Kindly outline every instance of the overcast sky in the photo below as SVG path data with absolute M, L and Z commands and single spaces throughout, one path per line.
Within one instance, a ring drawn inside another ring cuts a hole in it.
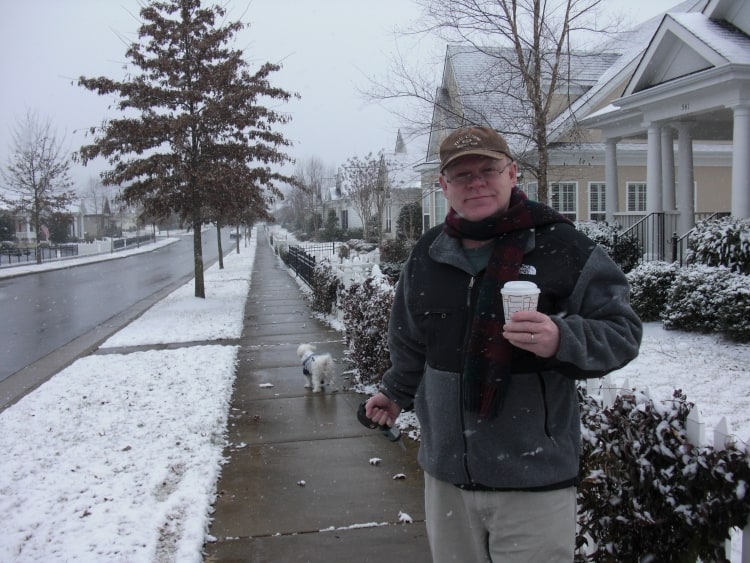
M 284 68 L 270 77 L 272 84 L 300 94 L 302 99 L 278 106 L 277 110 L 290 113 L 294 121 L 283 130 L 294 146 L 289 154 L 300 161 L 315 155 L 331 166 L 341 165 L 350 157 L 393 148 L 399 124 L 387 105 L 367 103 L 360 92 L 368 86 L 367 76 L 385 79 L 397 46 L 412 65 L 415 61 L 440 76 L 444 46 L 435 42 L 423 41 L 417 45 L 395 32 L 407 28 L 421 12 L 408 0 L 221 0 L 228 6 L 229 18 L 251 23 L 238 39 L 236 47 L 243 49 L 253 69 L 266 62 L 280 62 Z M 73 84 L 77 76 L 121 76 L 127 44 L 137 39 L 139 0 L 0 0 L 0 165 L 7 163 L 11 132 L 28 108 L 43 118 L 49 118 L 59 137 L 74 151 L 87 142 L 81 131 L 100 123 L 107 114 L 108 100 Z M 609 0 L 613 8 L 640 22 L 676 4 L 677 0 Z M 75 167 L 73 179 L 83 187 L 99 172 L 96 166 L 85 168 Z

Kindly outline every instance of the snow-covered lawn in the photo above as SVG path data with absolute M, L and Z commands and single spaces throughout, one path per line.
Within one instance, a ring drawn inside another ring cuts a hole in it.
M 252 234 L 251 245 L 227 256 L 223 272 L 216 265 L 206 271 L 206 301 L 194 299 L 190 282 L 103 344 L 104 353 L 82 358 L 0 415 L 0 562 L 105 561 L 109 562 L 202 561 L 201 548 L 206 535 L 224 443 L 224 434 L 236 363 L 237 346 L 210 344 L 220 338 L 238 338 L 255 254 L 256 232 Z M 741 442 L 750 439 L 750 346 L 731 344 L 716 336 L 663 331 L 657 323 L 649 323 L 639 358 L 612 376 L 617 384 L 649 388 L 653 397 L 667 399 L 675 388 L 683 389 L 689 400 L 701 406 L 709 428 L 726 414 Z M 198 341 L 203 344 L 168 350 L 120 353 L 119 346 Z M 739 562 L 739 548 L 734 547 L 731 561 Z

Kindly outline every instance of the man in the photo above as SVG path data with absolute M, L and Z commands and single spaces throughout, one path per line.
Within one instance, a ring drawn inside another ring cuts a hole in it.
M 627 279 L 606 253 L 550 207 L 529 200 L 516 185 L 517 167 L 505 140 L 490 128 L 470 127 L 454 131 L 441 143 L 439 182 L 450 207 L 445 223 L 430 230 L 418 241 L 399 279 L 389 324 L 389 344 L 392 366 L 384 376 L 380 392 L 367 402 L 366 415 L 379 424 L 393 425 L 402 409 L 415 408 L 421 427 L 419 461 L 425 473 L 425 502 L 428 535 L 434 562 L 556 562 L 573 560 L 576 520 L 575 488 L 579 464 L 580 422 L 575 380 L 601 376 L 624 365 L 637 356 L 642 333 L 641 322 L 630 307 Z M 537 311 L 518 311 L 505 325 L 500 290 L 510 280 L 534 281 L 541 290 Z

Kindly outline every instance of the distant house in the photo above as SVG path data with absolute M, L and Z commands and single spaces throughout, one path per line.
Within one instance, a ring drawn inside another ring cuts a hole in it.
M 422 194 L 420 173 L 415 170 L 415 165 L 421 161 L 424 153 L 424 147 L 420 143 L 423 139 L 411 139 L 408 143 L 399 130 L 393 152 L 383 153 L 386 193 L 386 203 L 381 220 L 381 228 L 385 238 L 395 238 L 397 220 L 402 208 L 409 203 L 421 202 Z M 333 209 L 339 221 L 339 227 L 345 230 L 362 228 L 362 221 L 346 193 L 346 186 L 342 179 L 342 174 L 340 169 L 336 177 L 328 179 L 323 189 L 323 221 L 325 222 L 328 210 Z
M 549 151 L 548 186 L 549 204 L 573 220 L 610 220 L 628 226 L 654 211 L 667 218 L 665 233 L 684 233 L 700 218 L 725 210 L 744 218 L 750 215 L 747 202 L 750 159 L 750 82 L 749 3 L 729 0 L 690 0 L 624 34 L 599 51 L 570 53 L 568 78 L 559 84 L 559 104 L 548 128 Z M 539 194 L 536 180 L 521 164 L 535 159 L 534 150 L 516 132 L 523 124 L 523 90 L 513 84 L 517 79 L 509 68 L 498 64 L 502 49 L 477 49 L 450 45 L 448 49 L 426 157 L 421 165 L 425 229 L 444 220 L 446 203 L 437 185 L 439 144 L 452 129 L 467 124 L 487 125 L 505 134 L 521 166 L 521 185 L 533 199 Z M 509 91 L 519 92 L 519 96 L 508 96 Z
M 419 172 L 415 170 L 415 166 L 421 159 L 424 150 L 420 138 L 414 139 L 409 143 L 405 142 L 400 130 L 397 135 L 396 143 L 393 153 L 386 156 L 388 172 L 388 197 L 381 227 L 386 238 L 395 238 L 397 221 L 402 209 L 407 205 L 421 202 L 422 197 L 421 178 Z

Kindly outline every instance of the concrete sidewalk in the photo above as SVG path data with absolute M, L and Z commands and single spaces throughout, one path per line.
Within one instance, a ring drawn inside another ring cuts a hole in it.
M 304 297 L 263 236 L 259 238 L 246 310 L 237 377 L 229 416 L 227 463 L 222 469 L 210 534 L 217 539 L 205 545 L 205 562 L 306 562 L 310 563 L 408 561 L 415 563 L 431 561 L 424 524 L 423 475 L 416 462 L 417 444 L 405 437 L 393 444 L 379 432 L 366 429 L 356 419 L 357 407 L 367 397 L 347 390 L 314 394 L 303 386 L 305 382 L 295 350 L 300 342 L 313 342 L 319 353 L 331 352 L 339 373 L 344 370 L 342 335 L 314 318 Z M 408 515 L 414 523 L 404 523 L 402 514 Z M 381 458 L 378 464 L 371 463 L 372 458 Z

